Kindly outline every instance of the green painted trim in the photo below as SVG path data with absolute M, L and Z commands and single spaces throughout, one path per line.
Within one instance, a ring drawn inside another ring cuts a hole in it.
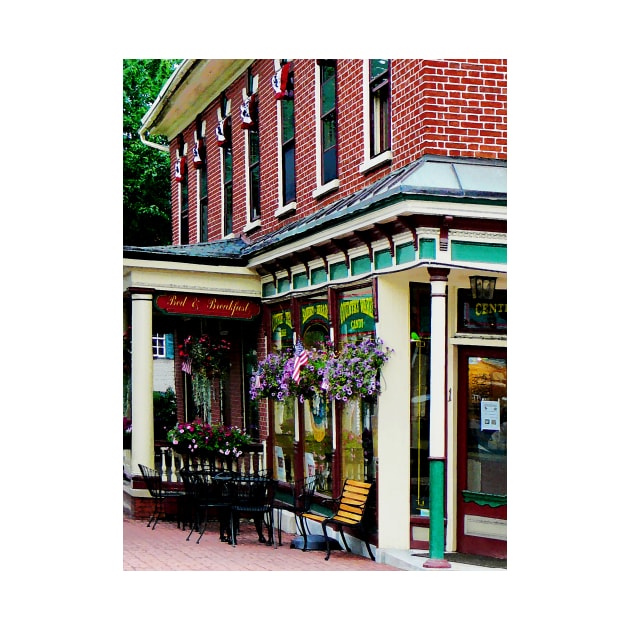
M 436 259 L 436 243 L 435 239 L 426 238 L 422 238 L 419 242 L 419 253 L 421 259 Z
M 300 273 L 293 276 L 293 288 L 296 289 L 303 288 L 308 286 L 308 279 L 306 273 Z
M 351 275 L 358 275 L 372 271 L 371 270 L 371 262 L 368 254 L 351 260 Z
M 288 279 L 289 278 L 282 278 L 278 280 L 278 293 L 282 293 L 288 291 L 290 288 L 290 283 Z
M 333 280 L 342 279 L 348 277 L 348 268 L 344 262 L 335 263 L 330 265 L 330 279 Z
M 507 505 L 507 495 L 499 495 L 463 490 L 462 495 L 465 502 L 472 502 L 478 505 L 484 505 L 492 507 L 498 507 Z
M 416 260 L 415 249 L 413 243 L 407 243 L 400 245 L 396 246 L 396 264 L 402 264 Z
M 377 270 L 389 267 L 391 267 L 393 263 L 391 252 L 388 250 L 382 250 L 374 253 L 374 261 L 375 269 Z
M 269 297 L 275 295 L 276 291 L 276 288 L 273 282 L 270 283 L 264 283 L 262 287 L 262 293 L 263 297 Z
M 326 282 L 328 278 L 325 268 L 321 267 L 322 268 L 314 269 L 311 273 L 311 285 L 318 284 Z
M 444 460 L 430 459 L 429 464 L 429 557 L 432 559 L 444 559 Z
M 471 262 L 483 262 L 507 264 L 507 245 L 452 241 L 451 246 L 451 256 L 452 260 L 466 261 Z

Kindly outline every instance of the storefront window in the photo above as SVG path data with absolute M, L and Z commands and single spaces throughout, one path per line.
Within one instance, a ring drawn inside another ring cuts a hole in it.
M 274 478 L 283 481 L 290 482 L 294 481 L 294 473 L 295 469 L 294 454 L 295 428 L 296 421 L 295 410 L 295 398 L 287 398 L 280 402 L 276 401 L 273 403 L 275 444 L 274 449 L 274 464 L 273 466 Z
M 507 359 L 478 356 L 468 358 L 468 402 L 467 461 L 467 491 L 503 495 L 507 494 Z
M 376 403 L 359 399 L 344 404 L 342 414 L 342 479 L 350 478 L 361 481 L 373 481 L 376 477 L 375 443 L 374 436 L 378 435 L 377 426 Z
M 347 401 L 342 407 L 341 427 L 342 479 L 350 478 L 362 481 L 374 481 L 376 476 L 377 402 L 360 399 Z M 350 342 L 357 341 L 366 336 L 375 337 L 374 305 L 371 287 L 363 287 L 339 293 L 339 319 L 340 345 Z
M 410 488 L 411 492 L 410 503 L 410 514 L 427 516 L 429 504 L 429 454 L 430 356 L 430 284 L 411 284 L 410 289 L 410 390 Z
M 316 396 L 315 399 L 304 401 L 304 414 L 305 436 L 304 442 L 305 474 L 309 476 L 315 474 L 317 478 L 316 490 L 321 493 L 330 495 L 332 491 L 333 472 L 332 468 L 333 448 L 333 425 L 332 406 L 326 400 Z
M 271 313 L 271 338 L 272 351 L 278 351 L 286 348 L 290 348 L 293 344 L 293 330 L 291 312 L 289 308 L 285 308 Z

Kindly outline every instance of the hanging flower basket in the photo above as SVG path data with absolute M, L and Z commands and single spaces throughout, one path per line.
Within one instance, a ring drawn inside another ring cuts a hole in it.
M 323 386 L 329 399 L 345 401 L 361 398 L 374 401 L 381 391 L 381 377 L 380 372 L 382 367 L 392 353 L 392 349 L 383 346 L 382 340 L 367 337 L 359 342 L 351 342 L 345 345 L 338 354 L 327 363 Z
M 203 333 L 200 337 L 189 336 L 178 346 L 179 354 L 183 362 L 183 367 L 191 376 L 193 392 L 193 399 L 204 418 L 208 418 L 212 397 L 212 385 L 213 379 L 220 379 L 228 370 L 230 366 L 229 355 L 231 345 L 229 341 L 223 338 L 216 340 Z
M 271 353 L 259 363 L 250 383 L 250 396 L 253 401 L 268 398 L 280 401 L 287 397 L 296 397 L 302 402 L 317 396 L 334 400 L 346 401 L 360 398 L 375 401 L 381 390 L 381 381 L 380 370 L 394 350 L 384 347 L 382 341 L 367 337 L 361 341 L 348 343 L 339 352 L 334 352 L 331 343 L 320 344 L 308 351 L 308 357 L 298 372 L 298 379 L 293 371 L 299 353 L 292 350 L 286 350 L 280 353 Z

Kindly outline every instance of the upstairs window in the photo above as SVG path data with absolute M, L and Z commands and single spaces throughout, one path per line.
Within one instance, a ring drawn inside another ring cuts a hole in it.
M 231 146 L 223 146 L 223 161 L 222 165 L 223 169 L 223 201 L 224 223 L 224 235 L 228 235 L 232 233 L 233 229 L 232 176 L 232 150 Z
M 321 169 L 321 183 L 325 184 L 337 178 L 337 99 L 336 76 L 336 60 L 319 60 L 320 98 Z
M 370 110 L 370 157 L 374 157 L 391 149 L 391 102 L 390 79 L 390 59 L 370 59 L 369 64 L 369 88 Z
M 249 161 L 248 169 L 249 199 L 249 222 L 257 221 L 261 217 L 260 206 L 260 160 L 259 137 L 259 133 L 257 129 L 250 129 L 248 133 Z
M 241 128 L 246 129 L 247 139 L 247 169 L 248 177 L 247 182 L 248 218 L 249 223 L 253 223 L 261 218 L 260 203 L 260 145 L 258 125 L 258 116 L 256 96 L 258 81 L 258 75 L 252 75 L 250 66 L 247 75 L 247 86 L 243 91 L 243 102 L 241 106 Z
M 180 135 L 179 139 L 178 162 L 176 168 L 176 178 L 180 183 L 180 244 L 189 244 L 189 211 L 188 188 L 188 177 L 187 166 L 185 156 L 185 145 L 183 135 Z
M 280 138 L 281 184 L 282 205 L 285 206 L 296 201 L 295 147 L 295 141 L 294 94 L 294 83 L 292 63 L 287 60 L 280 60 L 276 64 L 276 73 L 272 80 L 272 85 L 276 99 L 280 101 L 279 109 Z
M 284 205 L 296 200 L 295 154 L 295 135 L 294 104 L 293 100 L 282 100 L 280 105 L 281 109 L 281 142 L 282 164 L 283 200 Z
M 193 150 L 193 163 L 199 174 L 199 182 L 198 186 L 200 225 L 199 242 L 207 242 L 208 238 L 208 182 L 205 143 L 205 123 L 202 122 L 201 116 L 197 116 L 196 123 L 196 139 L 195 146 Z
M 222 154 L 222 183 L 223 223 L 223 231 L 225 237 L 233 232 L 233 201 L 232 178 L 232 144 L 231 121 L 230 115 L 231 107 L 231 103 L 224 93 L 221 97 L 221 107 L 217 112 L 218 124 L 216 129 L 217 143 L 221 148 Z

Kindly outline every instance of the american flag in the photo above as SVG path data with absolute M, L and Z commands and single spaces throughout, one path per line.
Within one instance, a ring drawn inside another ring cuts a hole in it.
M 310 353 L 303 346 L 299 341 L 295 348 L 295 354 L 294 367 L 292 375 L 293 380 L 297 383 L 299 383 L 300 377 L 300 373 L 301 369 L 308 361 L 309 355 Z
M 192 361 L 190 357 L 188 357 L 183 360 L 182 365 L 182 371 L 190 375 L 191 375 L 192 371 Z

